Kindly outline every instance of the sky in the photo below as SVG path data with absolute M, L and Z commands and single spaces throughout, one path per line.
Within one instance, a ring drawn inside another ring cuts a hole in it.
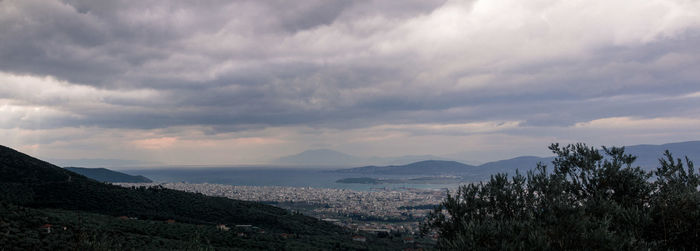
M 179 165 L 257 164 L 310 149 L 331 149 L 358 156 L 392 156 L 430 154 L 483 162 L 522 155 L 548 155 L 548 144 L 582 142 L 595 146 L 610 145 L 657 144 L 700 139 L 700 1 L 694 0 L 495 0 L 461 1 L 427 0 L 382 1 L 365 0 L 351 1 L 304 0 L 286 1 L 162 1 L 0 0 L 0 144 L 46 159 L 110 159 Z

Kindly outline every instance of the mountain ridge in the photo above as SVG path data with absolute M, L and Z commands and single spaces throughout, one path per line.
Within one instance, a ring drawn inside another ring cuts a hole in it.
M 310 150 L 307 150 L 300 153 L 288 156 L 280 157 L 275 162 L 287 164 L 306 165 L 335 165 L 340 166 L 361 161 L 359 157 L 354 156 L 340 152 L 328 149 L 314 149 Z
M 518 170 L 522 173 L 535 168 L 539 162 L 549 166 L 555 157 L 522 156 L 518 156 L 513 158 L 488 162 L 480 165 L 470 165 L 455 161 L 449 161 L 429 160 L 432 162 L 420 161 L 404 165 L 397 165 L 379 166 L 373 165 L 351 168 L 336 170 L 342 173 L 377 174 L 383 175 L 387 174 L 398 175 L 441 175 L 460 174 L 477 178 L 485 178 L 493 174 L 501 172 L 512 173 Z M 682 158 L 686 156 L 693 160 L 700 160 L 700 141 L 687 141 L 683 142 L 666 143 L 659 145 L 648 144 L 625 146 L 625 152 L 638 157 L 634 164 L 635 166 L 639 166 L 646 170 L 653 170 L 658 164 L 658 159 L 663 157 L 663 151 L 668 150 L 677 158 Z M 440 168 L 433 168 L 436 164 L 440 166 L 450 165 L 451 168 L 442 167 Z
M 375 156 L 365 157 L 361 157 L 352 155 L 329 149 L 311 149 L 296 154 L 280 157 L 271 162 L 278 164 L 297 165 L 330 166 L 340 166 L 345 167 L 363 165 L 401 165 L 429 159 L 452 160 L 448 158 L 432 155 L 406 155 L 395 157 L 379 157 Z
M 403 165 L 377 166 L 368 166 L 353 168 L 337 170 L 337 172 L 344 173 L 360 173 L 383 174 L 421 175 L 425 174 L 427 170 L 432 173 L 447 174 L 455 174 L 462 173 L 470 169 L 476 167 L 474 166 L 455 161 L 435 160 L 425 160 Z
M 95 168 L 73 167 L 64 167 L 64 169 L 80 174 L 87 177 L 101 182 L 120 183 L 150 183 L 154 182 L 150 179 L 141 175 L 130 175 L 125 173 L 119 172 L 105 168 Z

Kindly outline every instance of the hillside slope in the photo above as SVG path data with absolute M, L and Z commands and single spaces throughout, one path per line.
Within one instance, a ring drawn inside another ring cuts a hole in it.
M 3 189 L 9 188 L 14 191 L 6 190 L 1 194 L 5 197 L 21 189 L 24 197 L 5 200 L 21 205 L 38 208 L 55 208 L 86 211 L 111 215 L 126 215 L 149 219 L 173 219 L 186 222 L 201 223 L 255 224 L 271 229 L 308 233 L 313 233 L 324 230 L 340 230 L 317 221 L 312 218 L 289 214 L 286 210 L 262 204 L 217 197 L 212 197 L 156 187 L 148 188 L 125 188 L 95 181 L 83 176 L 34 158 L 6 147 L 0 147 L 0 175 Z
M 126 183 L 150 183 L 153 181 L 141 175 L 137 175 L 137 176 L 111 170 L 104 168 L 94 168 L 72 167 L 65 167 L 65 169 L 82 175 L 95 180 L 102 182 L 119 183 L 117 182 Z
M 212 197 L 158 187 L 146 188 L 126 188 L 98 182 L 0 145 L 0 201 L 3 205 L 12 204 L 22 207 L 34 208 L 38 210 L 61 209 L 73 212 L 89 212 L 104 215 L 134 217 L 143 220 L 153 220 L 157 221 L 172 220 L 178 222 L 211 226 L 216 224 L 237 225 L 252 225 L 268 233 L 266 236 L 278 236 L 283 232 L 307 237 L 289 241 L 307 243 L 301 246 L 315 247 L 322 249 L 329 249 L 335 246 L 314 246 L 316 242 L 331 245 L 346 243 L 351 243 L 349 231 L 335 225 L 302 215 L 291 213 L 284 209 L 258 203 L 235 200 L 221 197 Z M 278 238 L 264 239 L 260 242 L 289 242 Z M 355 248 L 367 248 L 366 244 Z M 31 231 L 37 232 L 36 225 Z

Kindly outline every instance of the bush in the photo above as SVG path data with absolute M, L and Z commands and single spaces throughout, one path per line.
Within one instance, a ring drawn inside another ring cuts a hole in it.
M 454 195 L 448 194 L 447 198 L 429 215 L 423 226 L 424 233 L 434 230 L 439 234 L 438 247 L 445 249 L 662 249 L 698 249 L 700 241 L 700 191 L 700 175 L 695 171 L 691 160 L 675 160 L 667 150 L 657 170 L 648 172 L 632 165 L 636 157 L 624 153 L 624 148 L 611 147 L 599 150 L 581 143 L 562 147 L 554 143 L 549 147 L 557 156 L 553 162 L 553 170 L 548 171 L 547 166 L 540 164 L 525 176 L 517 172 L 510 179 L 506 173 L 492 176 L 488 182 L 461 186 Z

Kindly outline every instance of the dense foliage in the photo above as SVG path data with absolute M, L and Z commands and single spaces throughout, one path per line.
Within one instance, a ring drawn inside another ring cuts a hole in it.
M 644 249 L 664 249 L 697 250 L 700 245 L 700 174 L 695 170 L 691 161 L 676 159 L 667 151 L 657 170 L 650 172 L 632 166 L 635 157 L 624 153 L 624 148 L 611 147 L 600 150 L 581 144 L 570 145 L 562 147 L 555 143 L 550 148 L 557 156 L 553 162 L 553 170 L 548 171 L 546 166 L 541 164 L 524 176 L 519 173 L 510 178 L 505 174 L 494 175 L 488 182 L 461 186 L 455 195 L 450 195 L 429 215 L 423 230 L 427 232 L 434 230 L 440 236 L 438 246 L 444 249 L 546 249 L 611 249 L 615 250 Z
M 232 227 L 229 231 L 222 231 L 214 225 L 179 223 L 168 223 L 164 221 L 141 220 L 116 217 L 70 210 L 46 209 L 37 209 L 15 206 L 0 201 L 0 250 L 363 250 L 367 249 L 378 250 L 392 250 L 401 248 L 396 243 L 392 243 L 387 239 L 377 239 L 370 236 L 371 243 L 360 243 L 351 241 L 349 236 L 338 237 L 332 236 L 268 233 L 261 233 L 254 229 L 244 229 Z M 41 228 L 47 222 L 51 224 L 50 232 Z

